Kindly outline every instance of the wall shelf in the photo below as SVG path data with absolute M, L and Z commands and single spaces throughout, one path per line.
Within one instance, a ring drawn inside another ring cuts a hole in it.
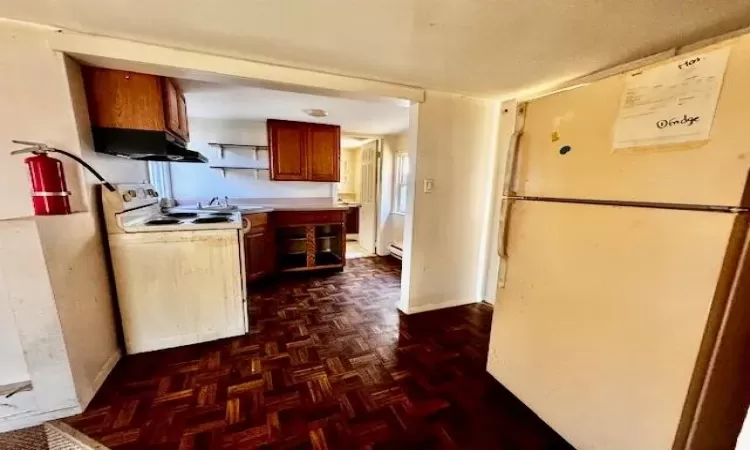
M 249 170 L 254 171 L 254 177 L 257 181 L 259 171 L 270 171 L 270 168 L 255 168 L 251 167 L 231 166 L 208 166 L 212 169 L 217 169 L 222 171 L 222 175 L 225 179 L 227 170 Z
M 247 149 L 253 152 L 254 158 L 256 160 L 258 160 L 258 152 L 263 151 L 268 151 L 268 146 L 262 146 L 241 144 L 223 143 L 218 143 L 212 142 L 207 145 L 220 149 L 219 150 L 219 155 L 222 160 L 224 157 L 224 151 L 229 148 Z

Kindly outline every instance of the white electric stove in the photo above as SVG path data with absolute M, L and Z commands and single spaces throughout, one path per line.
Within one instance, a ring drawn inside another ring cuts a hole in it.
M 131 354 L 186 345 L 244 334 L 248 331 L 242 226 L 240 213 L 202 212 L 162 213 L 158 194 L 150 184 L 117 184 L 113 193 L 102 188 L 102 204 L 127 353 Z
M 103 202 L 108 233 L 120 233 L 157 232 L 196 230 L 241 229 L 242 225 L 240 212 L 221 212 L 205 211 L 183 212 L 163 212 L 158 194 L 150 184 L 116 184 L 114 193 L 103 189 Z

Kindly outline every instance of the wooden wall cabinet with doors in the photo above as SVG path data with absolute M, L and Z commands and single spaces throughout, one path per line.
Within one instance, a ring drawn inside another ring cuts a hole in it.
M 175 80 L 168 78 L 154 75 L 84 66 L 82 71 L 86 88 L 88 107 L 92 126 L 97 127 L 168 132 L 180 141 L 187 142 L 189 138 L 189 128 L 184 94 Z
M 336 182 L 340 181 L 340 126 L 268 119 L 267 124 L 268 138 L 271 166 L 270 179 L 278 181 L 307 181 Z
M 271 274 L 275 271 L 275 245 L 274 230 L 268 213 L 243 214 L 243 226 L 245 250 L 245 267 L 247 282 L 252 282 Z

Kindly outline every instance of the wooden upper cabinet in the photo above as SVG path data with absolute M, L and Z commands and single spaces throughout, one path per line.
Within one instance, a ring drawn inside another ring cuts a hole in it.
M 165 123 L 167 130 L 178 136 L 182 136 L 179 100 L 180 96 L 178 92 L 177 87 L 171 79 L 163 78 L 162 83 L 164 100 Z
M 82 70 L 85 87 L 91 125 L 95 127 L 168 132 L 178 138 L 187 141 L 189 136 L 184 96 L 175 80 L 154 75 L 84 66 Z
M 309 127 L 309 151 L 308 155 L 309 161 L 309 180 L 314 181 L 319 181 L 338 182 L 340 179 L 340 127 L 336 126 L 312 124 Z
M 271 168 L 271 179 L 279 181 L 319 181 L 336 182 L 340 180 L 340 127 L 336 126 L 277 120 L 267 120 Z
M 184 95 L 181 91 L 178 91 L 177 104 L 178 102 L 178 111 L 179 125 L 180 135 L 186 140 L 184 141 L 189 141 L 189 127 L 187 113 L 186 103 Z
M 306 124 L 295 122 L 272 120 L 268 120 L 267 125 L 271 167 L 271 179 L 281 181 L 302 181 L 307 180 L 308 169 L 307 134 Z
M 83 74 L 90 117 L 92 126 L 107 128 L 120 128 L 157 131 L 163 131 L 165 127 L 165 114 L 159 77 L 145 74 L 89 67 L 83 67 Z

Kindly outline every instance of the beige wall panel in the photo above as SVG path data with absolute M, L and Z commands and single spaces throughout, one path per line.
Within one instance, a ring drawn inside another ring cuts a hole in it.
M 532 101 L 528 105 L 525 128 L 520 144 L 516 188 L 518 195 L 711 205 L 736 205 L 740 203 L 750 164 L 747 106 L 750 102 L 750 36 L 745 36 L 724 44 L 733 46 L 729 60 L 710 140 L 706 142 L 653 149 L 612 151 L 613 130 L 626 75 L 617 76 L 583 87 Z M 573 148 L 568 154 L 562 156 L 558 150 L 566 144 Z M 558 131 L 560 139 L 554 143 L 551 134 Z
M 498 292 L 491 335 L 488 371 L 578 449 L 670 449 L 679 422 L 735 216 L 731 214 L 534 202 L 515 202 L 511 214 L 507 286 Z

